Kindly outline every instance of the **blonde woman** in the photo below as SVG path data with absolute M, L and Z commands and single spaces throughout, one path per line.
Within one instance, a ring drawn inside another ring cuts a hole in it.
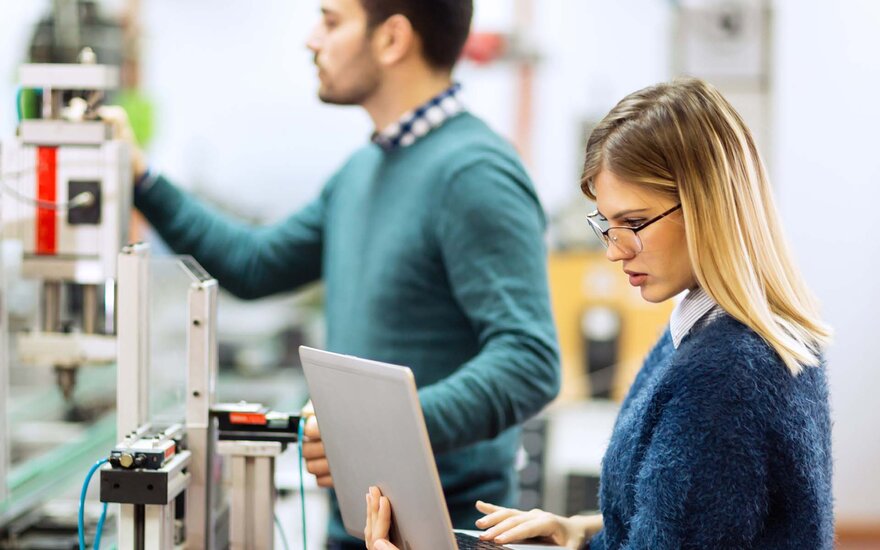
M 566 518 L 538 510 L 525 512 L 478 502 L 476 507 L 486 515 L 476 522 L 485 539 L 501 543 L 539 537 L 572 548 L 606 549 L 681 548 L 832 548 L 833 531 L 829 405 L 822 351 L 830 336 L 784 242 L 767 177 L 750 132 L 732 106 L 711 85 L 693 78 L 642 89 L 621 100 L 594 130 L 588 142 L 582 190 L 598 207 L 588 221 L 607 248 L 607 259 L 620 263 L 624 273 L 646 301 L 661 302 L 688 291 L 671 316 L 669 327 L 651 351 L 623 403 L 603 462 L 600 494 L 601 514 Z M 367 543 L 371 549 L 394 548 L 385 540 L 392 506 L 373 489 L 368 499 Z

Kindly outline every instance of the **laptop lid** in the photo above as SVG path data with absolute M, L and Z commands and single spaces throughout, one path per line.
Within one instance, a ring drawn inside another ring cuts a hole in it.
M 323 351 L 302 346 L 299 353 L 319 424 L 344 525 L 349 534 L 362 539 L 366 518 L 365 496 L 370 485 L 375 485 L 391 500 L 393 515 L 392 542 L 403 550 L 456 550 L 456 545 L 412 373 L 408 368 Z

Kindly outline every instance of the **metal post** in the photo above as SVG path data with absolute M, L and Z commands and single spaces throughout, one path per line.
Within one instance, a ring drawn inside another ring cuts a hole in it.
M 60 330 L 61 300 L 61 283 L 58 281 L 44 281 L 42 285 L 43 306 L 42 329 L 45 332 L 56 332 Z
M 2 430 L 2 437 L 0 437 L 0 501 L 5 501 L 7 497 L 7 469 L 11 460 L 11 432 L 7 417 L 7 409 L 10 374 L 9 370 L 8 323 L 5 294 L 8 287 L 3 277 L 4 270 L 2 262 L 2 254 L 0 254 L 0 430 Z
M 188 365 L 186 409 L 186 425 L 189 448 L 193 455 L 190 471 L 192 477 L 186 500 L 186 547 L 193 550 L 215 547 L 214 494 L 219 488 L 221 479 L 214 479 L 216 457 L 214 453 L 214 436 L 210 415 L 210 407 L 214 404 L 215 384 L 218 367 L 216 333 L 217 299 L 218 287 L 216 279 L 204 279 L 192 284 L 189 293 Z M 194 273 L 197 277 L 203 273 Z
M 284 450 L 280 442 L 234 441 L 219 441 L 218 446 L 218 453 L 232 457 L 232 510 L 230 520 L 230 550 L 272 550 L 274 542 L 274 506 L 276 493 L 274 481 L 275 458 Z
M 124 247 L 118 258 L 118 275 L 117 366 L 117 440 L 121 441 L 128 435 L 138 430 L 149 418 L 149 245 L 141 243 Z M 138 514 L 135 505 L 120 504 L 118 536 L 120 550 L 138 550 L 142 545 L 143 514 Z
M 86 334 L 95 334 L 98 329 L 98 286 L 93 284 L 82 285 L 82 332 Z
M 135 431 L 149 420 L 149 415 L 149 245 L 141 243 L 124 247 L 118 258 L 118 326 L 117 339 L 118 351 L 117 374 L 117 439 L 121 441 L 127 435 Z

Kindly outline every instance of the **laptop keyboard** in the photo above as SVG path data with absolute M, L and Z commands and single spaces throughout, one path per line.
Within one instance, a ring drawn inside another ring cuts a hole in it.
M 492 542 L 482 540 L 476 537 L 462 533 L 456 532 L 454 533 L 459 550 L 511 550 L 509 547 L 500 545 Z

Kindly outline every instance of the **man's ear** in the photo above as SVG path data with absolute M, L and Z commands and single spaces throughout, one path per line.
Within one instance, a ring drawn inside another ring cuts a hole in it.
M 373 45 L 375 49 L 376 57 L 380 64 L 388 66 L 396 64 L 408 57 L 417 45 L 417 37 L 408 18 L 400 14 L 395 14 L 379 25 L 373 32 Z

